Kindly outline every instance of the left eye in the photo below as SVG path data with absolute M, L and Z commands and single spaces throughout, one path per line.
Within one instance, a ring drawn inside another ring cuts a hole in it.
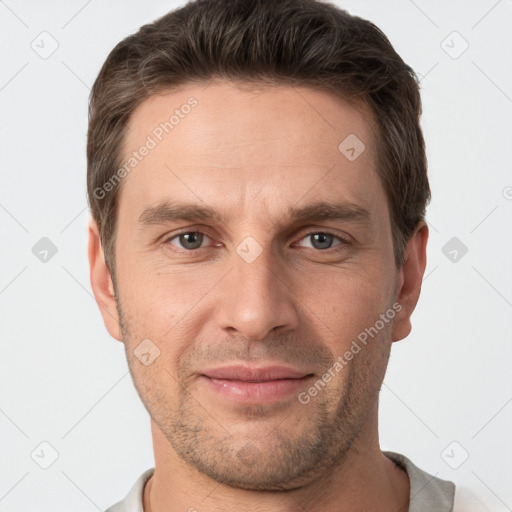
M 320 232 L 314 232 L 306 235 L 302 240 L 310 240 L 312 245 L 308 246 L 315 249 L 324 250 L 333 247 L 333 243 L 338 239 L 338 243 L 334 244 L 334 246 L 340 245 L 344 240 L 340 237 L 328 233 Z
M 208 236 L 201 232 L 186 232 L 173 236 L 166 241 L 173 245 L 177 245 L 173 242 L 176 241 L 181 245 L 180 248 L 188 250 L 192 250 L 200 248 L 204 239 L 209 239 Z
M 191 251 L 202 248 L 203 242 L 211 240 L 205 233 L 198 231 L 191 231 L 177 234 L 169 238 L 167 242 L 179 248 Z M 338 236 L 323 232 L 311 232 L 300 240 L 310 240 L 311 245 L 309 247 L 320 250 L 330 249 L 331 247 L 340 245 L 346 241 Z M 300 243 L 296 245 L 301 245 Z

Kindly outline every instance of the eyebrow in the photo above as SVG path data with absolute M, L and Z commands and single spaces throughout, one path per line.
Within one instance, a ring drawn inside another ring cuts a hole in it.
M 348 202 L 340 202 L 334 203 L 323 201 L 318 201 L 303 207 L 290 207 L 284 216 L 296 222 L 317 221 L 348 221 L 367 226 L 371 226 L 371 215 L 368 210 L 354 203 Z M 222 221 L 223 217 L 219 211 L 205 205 L 172 201 L 165 201 L 157 205 L 146 208 L 139 217 L 138 221 L 142 226 L 163 225 L 171 222 L 184 221 Z

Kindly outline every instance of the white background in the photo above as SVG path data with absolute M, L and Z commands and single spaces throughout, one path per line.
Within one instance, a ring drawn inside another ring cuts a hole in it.
M 0 2 L 1 64 L 0 68 L 1 144 L 0 220 L 1 224 L 0 271 L 0 450 L 0 511 L 101 511 L 125 496 L 139 475 L 154 464 L 148 417 L 131 382 L 122 345 L 108 336 L 90 290 L 86 252 L 87 203 L 85 150 L 88 92 L 103 62 L 116 42 L 180 4 L 170 1 L 48 1 L 6 0 Z M 402 57 L 420 74 L 424 107 L 423 126 L 428 148 L 429 173 L 433 197 L 426 216 L 430 226 L 427 269 L 410 337 L 395 344 L 381 395 L 380 428 L 382 449 L 401 452 L 427 472 L 473 490 L 483 503 L 473 510 L 512 511 L 511 463 L 512 388 L 511 379 L 512 245 L 511 241 L 512 195 L 512 65 L 512 1 L 355 0 L 337 3 L 351 12 L 371 20 L 384 31 Z M 43 264 L 31 251 L 42 237 L 49 237 L 59 252 Z M 450 261 L 441 248 L 455 236 L 469 249 L 457 262 Z M 60 46 L 45 60 L 30 47 L 46 36 L 45 49 L 52 47 L 45 30 Z M 35 449 L 42 462 L 51 452 L 44 440 L 60 454 L 48 469 L 42 469 L 30 455 Z M 456 59 L 452 57 L 464 47 L 464 39 L 470 47 Z M 469 457 L 457 470 L 450 467 L 459 464 L 467 452 Z

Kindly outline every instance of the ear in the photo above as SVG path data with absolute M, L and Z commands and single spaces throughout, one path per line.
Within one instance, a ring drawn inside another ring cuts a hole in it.
M 101 245 L 97 223 L 91 219 L 88 231 L 89 235 L 88 254 L 90 269 L 90 279 L 93 292 L 103 318 L 107 330 L 112 337 L 119 341 L 122 341 L 122 337 L 117 309 L 117 301 L 110 272 L 105 262 L 104 255 Z
M 395 317 L 392 336 L 392 341 L 398 341 L 403 339 L 408 336 L 412 328 L 410 318 L 415 308 L 419 298 L 424 273 L 426 266 L 426 249 L 429 231 L 427 225 L 424 221 L 420 221 L 416 229 L 407 244 L 404 257 L 405 261 L 399 273 L 395 301 L 401 305 L 402 307 Z

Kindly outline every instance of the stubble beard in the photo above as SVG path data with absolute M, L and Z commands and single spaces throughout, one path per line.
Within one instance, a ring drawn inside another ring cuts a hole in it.
M 385 329 L 372 343 L 384 344 L 383 348 L 373 351 L 363 349 L 342 371 L 346 373 L 341 396 L 335 397 L 324 388 L 309 404 L 301 405 L 304 414 L 309 418 L 305 428 L 293 438 L 286 434 L 287 421 L 293 421 L 294 414 L 276 422 L 276 426 L 267 434 L 261 436 L 253 424 L 247 433 L 230 434 L 228 425 L 222 426 L 222 414 L 217 419 L 201 407 L 186 387 L 179 383 L 178 407 L 172 407 L 173 398 L 168 395 L 168 386 L 163 383 L 144 381 L 139 375 L 134 358 L 127 355 L 127 359 L 135 387 L 151 418 L 160 429 L 177 455 L 192 468 L 222 484 L 241 489 L 261 491 L 289 490 L 299 488 L 314 481 L 336 466 L 342 465 L 358 436 L 370 412 L 377 402 L 382 380 L 371 375 L 375 370 L 375 357 L 380 357 L 385 371 L 390 351 L 385 348 L 389 331 Z M 127 350 L 137 341 L 123 314 L 118 294 L 117 302 L 123 340 Z M 265 416 L 263 407 L 249 406 L 240 411 L 251 421 L 256 417 Z

